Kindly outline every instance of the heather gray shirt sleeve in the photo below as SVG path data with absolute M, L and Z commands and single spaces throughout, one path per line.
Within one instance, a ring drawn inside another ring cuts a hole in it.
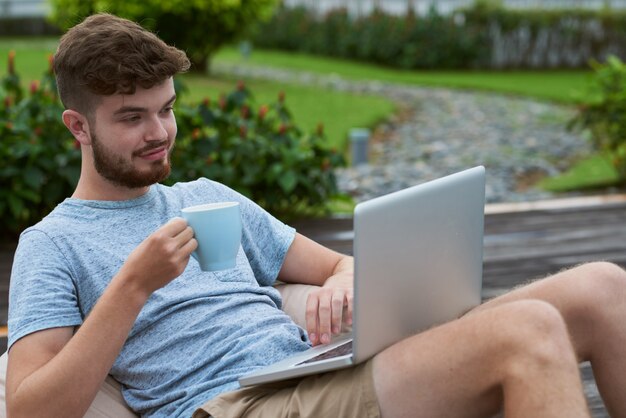
M 22 235 L 16 252 L 12 269 L 10 298 L 9 303 L 9 335 L 8 348 L 21 337 L 39 330 L 58 327 L 75 326 L 82 324 L 82 316 L 79 308 L 76 291 L 72 278 L 71 268 L 60 250 L 45 233 L 35 230 L 31 230 Z

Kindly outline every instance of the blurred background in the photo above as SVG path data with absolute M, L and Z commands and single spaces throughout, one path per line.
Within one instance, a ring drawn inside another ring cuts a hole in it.
M 349 212 L 356 202 L 481 163 L 489 169 L 487 202 L 528 201 L 575 195 L 621 193 L 626 176 L 626 119 L 625 104 L 626 0 L 575 0 L 281 0 L 169 0 L 0 0 L 0 211 L 3 234 L 12 236 L 44 215 L 71 191 L 79 173 L 80 153 L 58 119 L 62 109 L 56 96 L 50 61 L 62 33 L 91 13 L 105 11 L 135 20 L 186 52 L 194 64 L 190 72 L 177 78 L 179 133 L 171 183 L 205 176 L 221 181 L 258 201 L 283 218 Z

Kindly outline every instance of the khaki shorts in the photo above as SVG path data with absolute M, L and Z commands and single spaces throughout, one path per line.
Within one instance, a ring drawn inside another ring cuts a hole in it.
M 223 394 L 206 403 L 193 414 L 193 418 L 204 418 L 208 417 L 221 418 L 271 418 L 292 417 L 309 418 L 331 417 L 354 418 L 377 418 L 381 416 L 374 388 L 372 372 L 372 360 L 363 364 L 350 368 L 290 381 L 254 386 Z

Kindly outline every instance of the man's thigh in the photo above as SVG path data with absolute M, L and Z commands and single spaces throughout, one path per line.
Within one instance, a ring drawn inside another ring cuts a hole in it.
M 543 318 L 561 320 L 556 309 L 542 301 L 517 301 L 472 314 L 433 328 L 397 343 L 378 354 L 374 359 L 373 366 L 374 384 L 382 414 L 386 416 L 453 417 L 482 417 L 491 416 L 499 412 L 503 401 L 502 383 L 507 374 L 507 367 L 511 362 L 511 354 L 516 353 L 517 348 L 529 345 L 528 338 L 545 337 L 545 332 L 537 334 L 534 324 L 543 324 Z M 574 372 L 578 373 L 572 352 L 572 364 Z M 552 328 L 546 327 L 548 336 Z
M 209 416 L 216 418 L 242 418 L 246 417 L 263 418 L 299 417 L 304 418 L 334 417 L 351 418 L 381 418 L 374 388 L 372 373 L 372 361 L 363 364 L 333 372 L 308 377 L 298 380 L 250 387 L 221 395 L 208 402 L 194 414 L 194 418 L 203 418 Z
M 621 299 L 624 290 L 611 285 L 610 277 L 623 275 L 623 270 L 609 263 L 595 262 L 584 264 L 565 270 L 544 278 L 532 281 L 525 285 L 518 287 L 507 293 L 492 299 L 470 312 L 470 315 L 515 301 L 532 299 L 545 301 L 557 308 L 563 317 L 568 327 L 579 361 L 589 360 L 592 345 L 598 339 L 597 335 L 599 324 L 596 320 L 598 312 L 602 313 L 611 303 L 612 296 Z

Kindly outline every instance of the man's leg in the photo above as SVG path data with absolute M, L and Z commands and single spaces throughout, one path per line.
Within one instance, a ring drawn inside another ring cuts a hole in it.
M 618 266 L 603 262 L 585 264 L 532 283 L 485 303 L 475 310 L 472 314 L 516 300 L 529 299 L 539 299 L 550 303 L 560 311 L 565 321 L 579 360 L 591 362 L 598 387 L 610 415 L 617 418 L 626 418 L 626 399 L 623 394 L 626 387 L 626 272 Z
M 489 417 L 498 412 L 503 404 L 507 418 L 522 417 L 589 417 L 575 355 L 563 318 L 553 306 L 545 302 L 529 300 L 513 302 L 472 314 L 409 338 L 383 351 L 375 357 L 373 365 L 374 383 L 383 418 L 408 417 Z

